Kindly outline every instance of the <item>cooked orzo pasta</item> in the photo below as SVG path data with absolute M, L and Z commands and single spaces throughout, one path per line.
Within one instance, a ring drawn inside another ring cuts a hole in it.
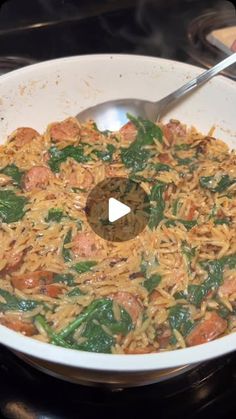
M 0 324 L 37 339 L 65 347 L 88 351 L 133 354 L 165 351 L 204 343 L 235 330 L 236 324 L 236 155 L 225 143 L 210 136 L 203 135 L 175 120 L 159 125 L 129 116 L 131 121 L 118 132 L 99 132 L 93 121 L 81 126 L 74 118 L 50 124 L 43 135 L 31 128 L 19 128 L 9 136 L 7 143 L 0 147 Z M 142 233 L 133 239 L 125 242 L 111 242 L 102 239 L 91 230 L 86 218 L 86 201 L 89 191 L 101 180 L 119 175 L 139 183 L 150 197 L 151 205 L 148 224 Z

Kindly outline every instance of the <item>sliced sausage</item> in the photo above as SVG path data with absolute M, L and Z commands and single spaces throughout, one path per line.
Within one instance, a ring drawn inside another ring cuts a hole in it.
M 83 168 L 84 167 L 79 167 L 75 165 L 73 170 L 70 175 L 68 181 L 69 186 L 72 187 L 85 189 L 89 189 L 92 185 L 94 181 L 94 177 L 89 169 Z
M 162 128 L 163 133 L 169 144 L 170 146 L 173 141 L 173 135 L 171 131 L 167 126 L 168 125 L 164 125 Z
M 163 126 L 163 128 L 164 134 L 170 145 L 172 143 L 176 136 L 177 137 L 185 137 L 186 135 L 186 127 L 176 120 L 170 120 L 170 122 Z
M 76 140 L 80 134 L 80 128 L 78 123 L 75 119 L 71 118 L 69 118 L 65 120 L 64 121 L 55 123 L 51 125 L 50 130 L 50 135 L 53 141 L 57 142 L 75 139 Z
M 165 190 L 167 191 L 164 191 L 164 200 L 167 201 L 168 201 L 171 195 L 171 192 L 169 190 Z
M 137 130 L 134 124 L 130 121 L 123 126 L 121 128 L 119 131 L 125 141 L 129 142 L 133 142 L 136 138 L 137 134 Z
M 158 291 L 154 289 L 151 293 L 149 299 L 150 302 L 154 302 L 160 297 L 162 297 L 161 293 Z
M 52 272 L 46 271 L 34 271 L 36 272 L 32 272 L 16 276 L 12 276 L 11 281 L 12 285 L 16 288 L 20 290 L 35 288 L 36 287 L 50 284 L 53 282 L 53 278 L 54 274 Z
M 18 148 L 19 148 L 29 143 L 35 138 L 39 137 L 40 135 L 35 129 L 28 127 L 20 127 L 14 132 L 9 141 L 13 143 Z
M 96 242 L 96 238 L 95 234 L 88 232 L 80 232 L 74 237 L 73 242 L 72 250 L 75 256 L 87 257 L 91 257 L 96 256 L 98 252 L 98 248 Z
M 10 319 L 5 316 L 0 318 L 0 324 L 1 324 L 17 332 L 19 332 L 27 336 L 32 336 L 36 334 L 37 332 L 37 330 L 33 324 L 29 322 L 24 322 L 23 320 L 19 319 Z
M 59 284 L 48 284 L 50 285 L 46 285 L 40 286 L 39 291 L 40 293 L 48 296 L 52 298 L 56 298 L 62 293 L 63 289 L 63 285 Z
M 169 343 L 170 339 L 172 334 L 170 329 L 166 328 L 167 329 L 163 329 L 162 333 L 158 336 L 158 340 L 159 346 L 161 349 L 164 348 L 162 349 L 166 348 Z
M 236 293 L 236 277 L 232 278 L 232 277 L 225 279 L 223 284 L 219 287 L 219 291 L 222 295 L 226 296 L 230 295 L 234 293 Z
M 162 153 L 158 155 L 158 160 L 162 163 L 167 163 L 167 164 L 171 162 L 171 159 L 168 153 Z
M 221 317 L 214 311 L 208 313 L 207 317 L 196 326 L 189 334 L 186 339 L 187 346 L 193 346 L 205 343 L 213 340 L 224 333 L 227 328 L 227 321 Z
M 137 298 L 132 294 L 128 292 L 122 291 L 120 291 L 116 293 L 111 295 L 111 298 L 116 301 L 119 305 L 123 306 L 126 311 L 128 312 L 134 323 L 136 322 L 138 318 L 142 311 L 142 307 Z
M 8 273 L 18 269 L 21 265 L 24 254 L 21 252 L 10 251 L 7 253 L 5 253 L 4 258 L 6 258 L 7 262 L 6 267 L 5 265 L 4 271 L 6 271 Z
M 33 190 L 37 188 L 43 189 L 47 187 L 49 183 L 50 179 L 52 179 L 53 175 L 53 174 L 49 168 L 44 166 L 34 166 L 24 175 L 23 182 L 23 186 L 24 190 L 28 192 Z
M 188 215 L 187 216 L 187 220 L 193 220 L 195 213 L 195 209 L 196 211 L 197 207 L 196 205 L 192 203 L 189 209 Z

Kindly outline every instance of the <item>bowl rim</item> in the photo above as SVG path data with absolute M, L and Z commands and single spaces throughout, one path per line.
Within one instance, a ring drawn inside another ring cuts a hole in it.
M 51 344 L 42 342 L 32 338 L 23 335 L 4 326 L 0 326 L 0 342 L 11 349 L 28 355 L 34 358 L 40 359 L 54 363 L 76 368 L 112 372 L 137 372 L 152 371 L 178 367 L 197 363 L 213 359 L 234 351 L 236 347 L 236 333 L 219 338 L 214 341 L 191 347 L 170 351 L 166 351 L 158 353 L 142 354 L 110 354 L 88 352 L 64 348 Z
M 126 354 L 111 354 L 95 353 L 63 348 L 47 343 L 41 342 L 29 337 L 27 337 L 4 326 L 0 325 L 0 343 L 12 349 L 26 354 L 30 356 L 51 362 L 77 368 L 116 372 L 121 371 L 125 372 L 152 371 L 161 369 L 170 368 L 201 362 L 220 356 L 233 351 L 236 349 L 236 332 L 220 338 L 213 341 L 196 346 L 170 351 L 165 351 L 158 353 L 124 355 Z M 205 69 L 194 65 L 172 60 L 149 56 L 142 55 L 122 54 L 91 54 L 77 56 L 65 57 L 49 60 L 34 64 L 21 68 L 0 76 L 0 84 L 19 77 L 23 75 L 33 74 L 35 69 L 46 69 L 61 63 L 71 63 L 79 61 L 105 61 L 110 59 L 128 61 L 126 62 L 145 60 L 168 67 L 171 63 L 178 70 L 189 71 L 193 77 Z M 209 83 L 222 83 L 235 89 L 236 95 L 236 83 L 232 80 L 220 75 L 215 77 Z
M 32 64 L 16 69 L 4 74 L 0 75 L 0 82 L 4 82 L 6 80 L 17 77 L 18 75 L 30 73 L 35 69 L 45 68 L 50 67 L 54 64 L 66 63 L 67 62 L 86 61 L 100 61 L 113 59 L 118 60 L 129 60 L 138 61 L 143 60 L 152 62 L 155 64 L 159 63 L 167 66 L 171 64 L 181 69 L 190 70 L 196 72 L 196 74 L 209 70 L 203 67 L 192 64 L 170 59 L 165 58 L 146 55 L 132 54 L 100 53 L 102 54 L 86 54 L 69 56 L 46 60 L 42 61 Z M 224 76 L 220 74 L 213 77 L 214 78 L 207 83 L 215 83 L 215 80 L 221 80 L 221 82 L 226 83 L 236 89 L 235 81 Z

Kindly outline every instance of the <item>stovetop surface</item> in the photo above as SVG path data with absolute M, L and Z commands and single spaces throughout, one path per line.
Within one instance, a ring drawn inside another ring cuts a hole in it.
M 195 54 L 189 54 L 186 30 L 191 19 L 205 12 L 220 13 L 233 7 L 229 2 L 210 0 L 128 0 L 33 0 L 10 0 L 3 2 L 0 11 L 0 74 L 33 62 L 72 55 L 95 53 L 133 53 L 157 56 L 196 64 L 191 57 Z M 200 418 L 207 417 L 216 419 L 234 417 L 236 412 L 236 353 L 200 365 L 190 371 L 168 381 L 157 384 L 114 392 L 102 389 L 85 387 L 61 381 L 36 370 L 20 360 L 7 349 L 0 346 L 0 417 L 15 419 L 31 419 L 110 418 L 114 419 L 124 417 L 135 418 L 144 417 L 148 414 L 158 418 Z
M 138 418 L 144 417 L 149 414 L 162 419 L 170 418 L 175 419 L 182 417 L 199 419 L 207 417 L 216 419 L 234 417 L 236 410 L 236 355 L 227 356 L 199 365 L 194 369 L 167 381 L 146 386 L 113 391 L 99 388 L 83 386 L 69 383 L 47 375 L 31 367 L 11 353 L 8 349 L 0 347 L 0 417 L 16 419 L 34 418 L 61 419 L 84 418 L 107 418 L 120 419 L 121 417 Z
M 188 50 L 187 28 L 192 19 L 210 10 L 216 13 L 226 10 L 231 10 L 230 2 L 221 0 L 98 0 L 34 0 L 34 3 L 30 0 L 8 0 L 3 3 L 0 10 L 0 56 L 23 57 L 31 61 L 37 61 L 78 54 L 103 53 L 129 53 L 149 55 L 192 62 Z

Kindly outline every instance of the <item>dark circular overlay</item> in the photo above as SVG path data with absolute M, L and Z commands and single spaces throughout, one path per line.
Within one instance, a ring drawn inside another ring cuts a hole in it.
M 88 222 L 94 232 L 104 239 L 109 241 L 118 242 L 126 241 L 134 238 L 141 233 L 148 223 L 149 219 L 149 201 L 148 196 L 139 184 L 129 179 L 120 177 L 111 177 L 97 184 L 91 191 L 88 196 L 86 204 L 86 213 Z M 108 211 L 110 198 L 113 198 L 128 206 L 131 210 L 130 213 L 113 222 L 109 222 Z

